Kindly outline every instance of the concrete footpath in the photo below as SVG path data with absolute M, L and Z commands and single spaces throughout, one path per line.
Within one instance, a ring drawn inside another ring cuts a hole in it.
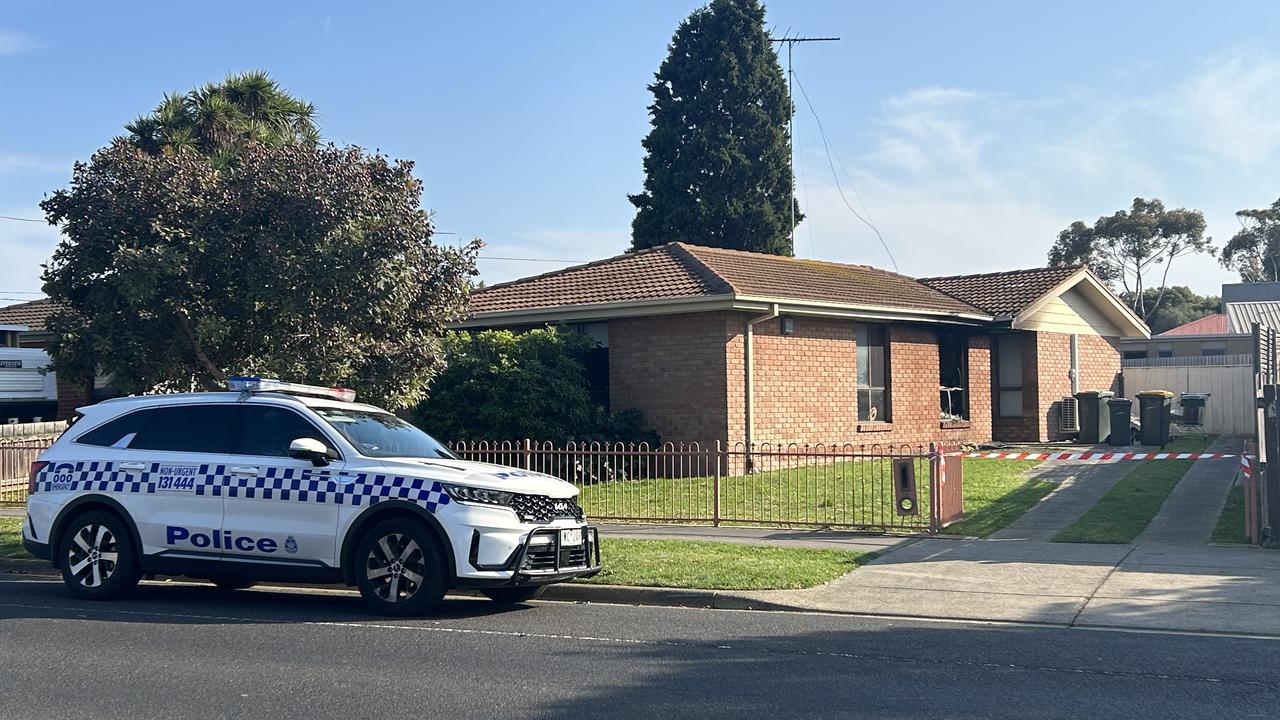
M 881 558 L 824 586 L 805 590 L 726 592 L 568 586 L 551 594 L 567 599 L 734 608 L 791 609 L 859 614 L 1016 622 L 1059 625 L 1280 636 L 1280 552 L 1250 548 L 1141 544 L 1119 545 L 1054 543 L 1031 540 L 971 540 L 936 538 L 902 538 L 808 531 L 739 528 L 685 528 L 621 525 L 604 528 L 607 537 L 686 537 L 880 552 Z

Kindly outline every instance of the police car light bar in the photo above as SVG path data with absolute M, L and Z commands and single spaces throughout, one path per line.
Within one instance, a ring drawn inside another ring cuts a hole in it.
M 315 386 L 295 383 L 291 383 L 271 378 L 247 377 L 230 377 L 228 381 L 228 390 L 242 392 L 273 392 L 329 398 L 352 403 L 356 397 L 355 390 L 348 388 Z

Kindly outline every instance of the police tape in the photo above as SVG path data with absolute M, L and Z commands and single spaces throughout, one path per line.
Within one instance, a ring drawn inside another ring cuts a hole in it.
M 1105 452 L 986 452 L 975 451 L 971 452 L 949 453 L 946 455 L 980 459 L 1039 460 L 1053 461 L 1074 460 L 1183 460 L 1224 459 L 1241 457 L 1237 454 L 1221 453 Z

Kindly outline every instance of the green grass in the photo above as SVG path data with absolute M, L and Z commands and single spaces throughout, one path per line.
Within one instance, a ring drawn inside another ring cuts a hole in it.
M 1217 524 L 1211 536 L 1210 541 L 1216 543 L 1248 543 L 1249 539 L 1246 534 L 1244 513 L 1245 509 L 1244 487 L 1237 485 L 1230 488 L 1224 507 Z
M 898 516 L 894 507 L 892 464 L 887 458 L 878 460 L 821 462 L 804 466 L 763 471 L 748 475 L 724 476 L 720 482 L 720 517 L 728 523 L 873 527 L 920 529 L 928 526 L 929 469 L 927 459 L 914 462 L 919 514 Z M 581 500 L 588 517 L 617 519 L 691 521 L 712 519 L 714 506 L 714 480 L 710 476 L 610 482 L 585 487 Z M 645 468 L 644 473 L 659 474 L 661 470 Z M 675 476 L 680 468 L 669 471 Z
M 31 558 L 22 545 L 21 529 L 22 519 L 11 517 L 0 517 L 0 558 Z
M 928 463 L 922 460 L 915 463 L 920 515 L 897 515 L 892 490 L 891 462 L 877 460 L 835 462 L 721 478 L 721 518 L 728 524 L 770 523 L 777 524 L 846 526 L 911 530 L 927 528 L 929 500 Z M 710 476 L 603 483 L 586 487 L 581 497 L 589 517 L 618 519 L 691 521 L 711 519 L 713 511 L 713 480 Z M 965 459 L 965 519 L 946 528 L 948 533 L 984 537 L 1013 522 L 1054 488 L 1051 482 L 1026 479 L 1025 471 L 1037 464 L 1033 461 Z
M 1054 489 L 1055 484 L 1044 480 L 1025 478 L 1026 471 L 1037 465 L 1037 461 L 1017 461 L 993 459 L 964 459 L 964 490 L 965 518 L 945 528 L 947 534 L 985 537 L 1007 526 L 1021 516 Z
M 1169 494 L 1196 461 L 1190 460 L 1154 460 L 1150 461 L 1133 461 L 1134 467 L 1126 474 L 1091 508 L 1073 524 L 1053 538 L 1054 542 L 1104 543 L 1122 544 L 1132 542 L 1147 526 Z M 1166 446 L 1164 452 L 1202 452 L 1213 441 L 1212 437 L 1187 437 L 1174 440 Z
M 817 586 L 830 581 L 875 558 L 875 553 L 754 545 L 689 540 L 601 538 L 603 569 L 600 574 L 584 582 L 601 584 L 730 590 L 798 589 Z

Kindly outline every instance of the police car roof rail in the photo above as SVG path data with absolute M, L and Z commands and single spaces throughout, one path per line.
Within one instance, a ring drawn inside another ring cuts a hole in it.
M 238 376 L 228 378 L 227 385 L 229 390 L 243 393 L 266 392 L 276 392 L 289 394 L 328 398 L 348 402 L 354 402 L 356 395 L 355 390 L 348 388 L 318 386 L 286 382 L 272 378 L 265 378 L 250 376 Z

